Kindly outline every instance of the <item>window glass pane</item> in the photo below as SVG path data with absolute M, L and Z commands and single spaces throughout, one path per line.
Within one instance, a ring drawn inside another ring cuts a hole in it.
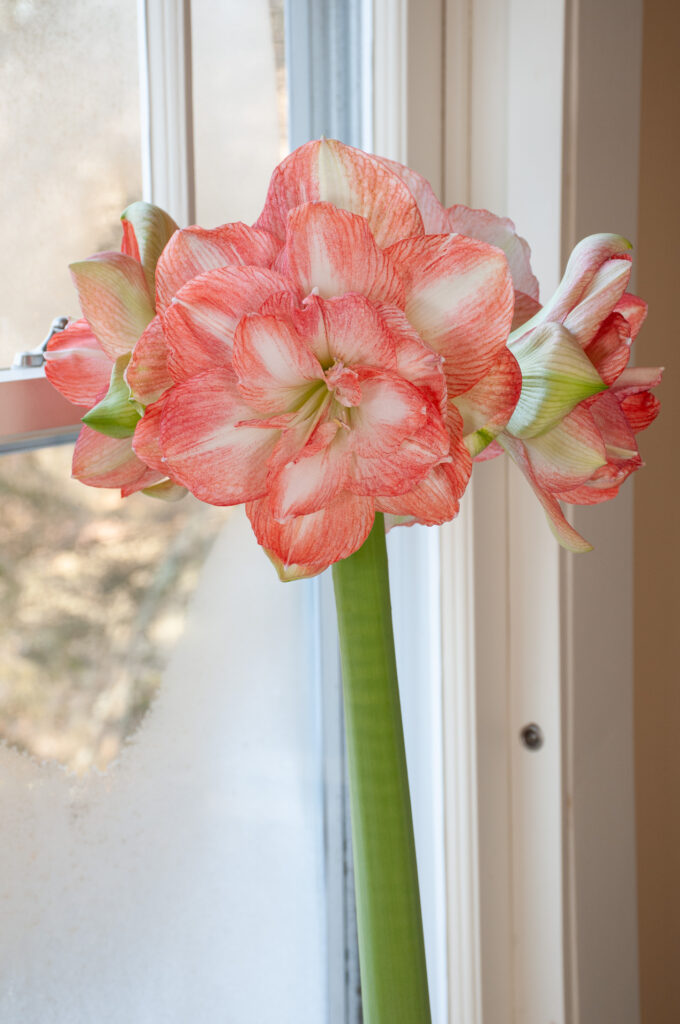
M 287 151 L 287 102 L 284 45 L 283 0 L 251 0 L 247 3 L 219 0 L 192 0 L 193 95 L 197 222 L 208 227 L 231 221 L 254 222 L 261 210 L 272 170 Z
M 103 769 L 119 755 L 124 740 L 134 731 L 153 698 L 171 654 L 184 631 L 187 607 L 215 538 L 230 513 L 187 498 L 172 504 L 136 495 L 122 501 L 116 491 L 88 488 L 70 478 L 71 446 L 0 456 L 0 683 L 0 737 L 41 759 L 54 759 L 79 772 L 92 766 Z
M 141 196 L 141 166 L 137 36 L 137 0 L 2 0 L 0 7 L 0 193 L 5 243 L 0 251 L 0 367 L 9 365 L 15 352 L 39 345 L 55 315 L 77 315 L 77 305 L 67 269 L 68 263 L 119 244 L 118 216 L 129 202 Z

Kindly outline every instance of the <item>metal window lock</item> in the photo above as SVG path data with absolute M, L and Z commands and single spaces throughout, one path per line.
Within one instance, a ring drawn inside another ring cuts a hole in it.
M 534 752 L 540 750 L 544 743 L 544 735 L 542 730 L 538 724 L 531 722 L 524 726 L 520 733 L 520 738 L 522 743 L 527 750 Z
M 34 349 L 17 353 L 14 358 L 12 366 L 15 368 L 26 368 L 39 367 L 43 365 L 45 361 L 44 353 L 48 343 L 55 334 L 63 331 L 68 324 L 68 317 L 57 317 L 52 322 L 49 332 L 41 344 Z

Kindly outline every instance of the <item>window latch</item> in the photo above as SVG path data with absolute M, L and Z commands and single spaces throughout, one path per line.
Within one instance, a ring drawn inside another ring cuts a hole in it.
M 33 349 L 15 354 L 12 365 L 13 368 L 33 368 L 42 366 L 45 361 L 45 351 L 50 340 L 54 335 L 64 330 L 69 321 L 67 317 L 58 317 L 53 320 L 48 333 L 40 345 Z

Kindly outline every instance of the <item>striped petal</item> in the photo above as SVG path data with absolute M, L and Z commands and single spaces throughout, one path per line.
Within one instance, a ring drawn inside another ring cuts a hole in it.
M 522 389 L 522 376 L 518 363 L 510 351 L 505 347 L 496 363 L 485 377 L 465 393 L 452 399 L 452 403 L 463 417 L 463 431 L 465 443 L 473 458 L 479 455 L 507 425 L 517 404 Z
M 428 234 L 448 233 L 447 212 L 443 207 L 427 179 L 410 168 L 396 161 L 381 157 L 375 157 L 384 165 L 401 178 L 415 199 L 423 221 L 424 230 Z
M 141 263 L 152 302 L 155 303 L 155 272 L 159 258 L 172 236 L 179 230 L 174 220 L 160 208 L 147 202 L 137 201 L 128 206 L 121 216 L 123 231 L 123 240 L 122 251 L 130 255 Z
M 465 237 L 440 235 L 408 239 L 387 250 L 404 280 L 406 288 L 406 315 L 423 340 L 443 356 L 445 373 L 450 397 L 465 392 L 485 376 L 497 360 L 507 340 L 513 315 L 513 289 L 506 259 L 498 249 Z
M 522 441 L 505 434 L 501 436 L 501 444 L 522 471 L 530 484 L 545 512 L 553 534 L 562 546 L 575 553 L 583 553 L 592 550 L 592 545 L 583 538 L 567 520 L 556 497 L 541 485 L 536 477 L 526 451 L 526 447 Z
M 299 456 L 282 468 L 274 477 L 269 486 L 269 505 L 272 515 L 282 524 L 294 517 L 308 515 L 319 511 L 328 506 L 345 487 L 348 457 L 347 447 L 341 436 L 339 444 L 329 444 L 319 451 L 302 451 Z
M 279 431 L 240 424 L 253 418 L 253 412 L 242 399 L 228 370 L 219 368 L 201 374 L 170 390 L 167 395 L 161 419 L 161 446 L 168 473 L 175 481 L 185 486 L 201 500 L 216 505 L 232 505 L 262 497 L 266 493 L 267 463 L 279 437 Z
M 350 367 L 359 366 L 390 370 L 396 369 L 397 363 L 395 339 L 376 309 L 361 295 L 350 294 L 341 297 L 325 300 L 312 296 L 306 301 L 302 310 L 294 315 L 293 321 L 297 329 L 323 365 L 329 367 L 336 361 Z
M 397 496 L 382 496 L 376 499 L 376 509 L 392 516 L 401 517 L 426 525 L 439 525 L 452 519 L 458 514 L 460 502 L 471 473 L 471 459 L 466 447 L 460 442 L 452 454 L 452 462 L 435 466 L 429 471 L 425 478 L 409 491 Z
M 372 499 L 343 493 L 338 495 L 323 509 L 310 515 L 297 516 L 283 523 L 278 522 L 271 513 L 269 502 L 265 499 L 247 504 L 246 510 L 258 542 L 281 563 L 283 577 L 289 579 L 322 571 L 331 564 L 352 554 L 361 547 L 371 530 L 374 519 L 374 503 Z
M 418 389 L 394 373 L 375 371 L 367 371 L 361 375 L 361 403 L 351 410 L 351 448 L 357 457 L 374 459 L 397 450 L 405 439 L 416 435 L 427 421 L 428 409 L 427 404 Z
M 162 477 L 138 458 L 132 449 L 131 438 L 112 438 L 92 430 L 85 425 L 81 430 L 75 446 L 72 465 L 72 475 L 83 483 L 93 487 L 110 488 L 120 488 L 125 496 L 159 481 Z
M 621 408 L 633 432 L 636 433 L 647 428 L 656 418 L 660 410 L 660 400 L 648 392 L 642 392 L 624 397 L 621 401 Z
M 134 398 L 142 405 L 151 405 L 174 383 L 168 369 L 168 355 L 167 344 L 158 315 L 151 322 L 135 346 L 126 373 L 126 379 Z
M 83 313 L 97 339 L 108 356 L 114 361 L 123 354 L 130 352 L 154 316 L 154 309 L 141 265 L 132 257 L 121 253 L 105 252 L 93 256 L 82 262 L 71 264 L 70 269 L 78 294 Z
M 146 465 L 153 468 L 164 476 L 168 476 L 168 466 L 164 460 L 160 442 L 161 419 L 167 396 L 167 394 L 160 399 L 146 408 L 143 416 L 137 424 L 132 441 L 133 450 Z
M 168 348 L 168 369 L 174 381 L 180 382 L 217 366 L 231 366 L 234 333 L 241 318 L 248 313 L 257 312 L 268 297 L 289 289 L 287 282 L 278 274 L 268 269 L 248 266 L 218 268 L 193 279 L 181 289 L 163 317 L 163 328 Z
M 560 490 L 581 484 L 591 477 L 596 470 L 607 464 L 607 456 L 603 439 L 591 412 L 580 405 L 555 427 L 540 436 L 524 440 L 526 453 L 538 484 L 550 491 Z
M 380 321 L 386 326 L 393 341 L 396 355 L 396 369 L 400 376 L 414 384 L 433 402 L 442 409 L 446 391 L 443 367 L 443 357 L 423 341 L 418 333 L 412 326 L 403 312 L 395 307 L 382 307 L 379 311 Z
M 636 469 L 641 463 L 638 448 L 634 433 L 623 411 L 621 405 L 612 392 L 601 395 L 591 406 L 590 410 L 597 428 L 603 439 L 608 463 L 621 465 L 632 460 L 636 462 Z
M 391 261 L 377 246 L 366 219 L 338 208 L 329 203 L 308 203 L 291 211 L 288 219 L 286 244 L 277 267 L 294 281 L 303 295 L 313 292 L 325 298 L 351 293 L 364 295 L 372 301 L 404 306 L 404 288 L 396 269 Z
M 290 411 L 300 403 L 314 381 L 323 382 L 324 375 L 319 361 L 288 319 L 280 316 L 264 316 L 250 313 L 240 321 L 235 333 L 233 353 L 233 367 L 238 379 L 239 390 L 244 399 L 260 412 L 271 414 Z
M 353 494 L 396 496 L 409 492 L 429 474 L 433 466 L 448 461 L 451 444 L 450 435 L 436 406 L 428 405 L 426 419 L 415 435 L 407 437 L 396 450 L 383 452 L 373 457 L 355 458 L 351 464 L 346 486 Z
M 277 167 L 273 173 L 263 211 L 255 226 L 271 232 L 283 241 L 286 235 L 288 211 L 306 203 L 323 201 L 366 218 L 377 245 L 384 247 L 409 236 L 423 233 L 423 225 L 416 201 L 405 183 L 378 159 L 337 141 L 324 139 L 310 142 L 298 148 Z
M 612 311 L 623 294 L 620 284 L 626 273 L 625 263 L 630 265 L 632 246 L 623 236 L 608 234 L 596 234 L 583 239 L 573 250 L 558 289 L 546 304 L 526 326 L 533 327 L 546 320 L 564 322 L 572 310 L 585 298 L 590 296 L 590 312 L 592 317 L 594 304 L 599 303 L 605 311 L 600 317 L 600 322 Z M 609 269 L 605 274 L 605 280 L 599 278 L 599 284 L 603 286 L 607 280 L 610 288 L 596 288 L 593 295 L 593 284 L 601 269 L 613 261 L 615 265 L 611 270 L 614 276 L 611 280 Z
M 533 299 L 528 295 L 520 291 L 515 290 L 515 298 L 513 318 L 511 329 L 512 333 L 516 331 L 534 317 L 541 310 L 541 304 L 537 300 Z
M 85 318 L 72 322 L 62 331 L 55 333 L 49 341 L 45 355 L 45 373 L 51 384 L 69 401 L 76 405 L 90 407 L 95 404 L 108 387 L 112 368 L 112 361 L 99 344 Z
M 539 287 L 538 282 L 532 271 L 530 260 L 531 250 L 525 239 L 518 235 L 513 221 L 508 218 L 502 218 L 484 209 L 472 209 L 462 205 L 454 205 L 447 210 L 444 225 L 440 232 L 454 232 L 476 239 L 501 249 L 507 258 L 515 290 L 524 294 L 535 301 L 539 299 Z
M 603 322 L 613 310 L 625 292 L 631 274 L 631 262 L 627 259 L 613 259 L 604 263 L 596 272 L 585 289 L 579 301 L 563 321 L 565 326 L 578 340 L 584 348 L 594 338 Z
M 618 302 L 615 308 L 615 312 L 620 314 L 625 317 L 629 324 L 631 329 L 631 340 L 635 339 L 647 315 L 647 303 L 633 294 L 625 293 Z
M 519 364 L 522 376 L 521 394 L 508 425 L 508 432 L 518 437 L 528 438 L 545 433 L 558 423 L 581 402 L 603 391 L 606 386 L 588 356 L 568 330 L 558 323 L 545 323 L 529 332 L 509 347 Z
M 227 266 L 248 266 L 271 267 L 281 247 L 280 243 L 270 233 L 252 228 L 237 221 L 214 229 L 194 227 L 184 229 L 175 234 L 164 250 L 157 267 L 156 274 L 157 302 L 160 313 L 167 309 L 173 296 L 189 281 L 207 271 Z
M 630 357 L 631 331 L 630 324 L 626 318 L 618 312 L 613 312 L 603 323 L 595 336 L 585 348 L 585 353 L 596 369 L 599 375 L 607 385 L 613 384 L 627 366 Z
M 625 369 L 612 386 L 612 391 L 621 397 L 646 391 L 658 385 L 661 381 L 663 368 L 659 367 L 650 368 L 640 367 L 634 367 Z

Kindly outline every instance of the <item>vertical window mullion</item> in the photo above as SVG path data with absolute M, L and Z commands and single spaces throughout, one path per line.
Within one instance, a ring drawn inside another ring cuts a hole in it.
M 191 69 L 191 0 L 139 0 L 139 36 L 144 198 L 164 208 L 183 226 L 193 223 L 195 218 L 195 198 Z

